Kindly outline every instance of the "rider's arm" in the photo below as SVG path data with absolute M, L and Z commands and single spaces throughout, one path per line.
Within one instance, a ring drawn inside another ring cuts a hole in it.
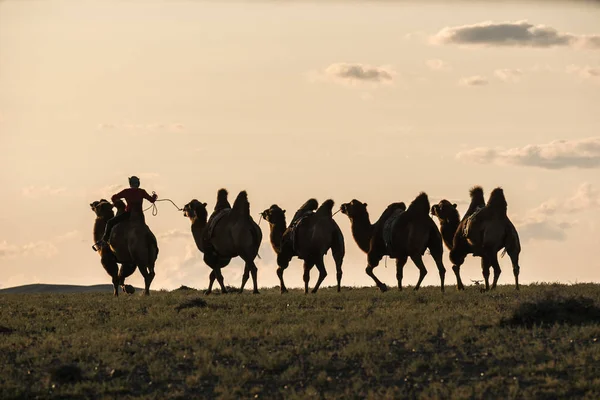
M 156 201 L 157 197 L 156 193 L 151 196 L 143 189 L 142 188 L 144 198 L 152 203 L 154 203 Z
M 114 203 L 118 200 L 124 198 L 125 191 L 128 189 L 125 189 L 119 192 L 120 193 L 115 194 L 111 197 L 111 201 Z

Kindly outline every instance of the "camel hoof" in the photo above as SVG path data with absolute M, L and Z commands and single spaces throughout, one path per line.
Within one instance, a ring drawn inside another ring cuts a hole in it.
M 253 290 L 253 294 L 259 294 L 261 293 L 257 290 Z
M 130 295 L 135 293 L 135 288 L 131 285 L 125 285 L 121 287 L 125 293 L 130 294 Z
M 208 290 L 204 292 L 204 295 L 208 296 L 209 295 L 213 292 Z
M 150 294 L 149 290 L 144 290 L 143 293 L 144 296 L 149 296 Z
M 379 285 L 379 289 L 382 293 L 388 291 L 388 289 L 387 285 L 383 284 L 380 287 Z
M 239 294 L 243 294 L 244 290 L 242 289 L 241 289 L 236 292 Z
M 285 288 L 282 288 L 284 289 L 281 289 L 281 294 L 289 293 L 287 292 L 289 291 Z

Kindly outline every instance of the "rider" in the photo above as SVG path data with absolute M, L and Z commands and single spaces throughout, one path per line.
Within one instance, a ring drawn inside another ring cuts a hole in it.
M 151 197 L 144 189 L 139 188 L 140 182 L 139 178 L 135 176 L 128 177 L 130 187 L 119 192 L 111 197 L 113 204 L 120 199 L 126 199 L 126 207 L 125 212 L 110 219 L 107 223 L 104 234 L 101 240 L 96 243 L 95 246 L 100 247 L 108 242 L 112 228 L 118 223 L 127 220 L 130 216 L 132 211 L 143 214 L 142 205 L 144 198 L 152 203 L 156 202 L 157 196 L 155 192 Z

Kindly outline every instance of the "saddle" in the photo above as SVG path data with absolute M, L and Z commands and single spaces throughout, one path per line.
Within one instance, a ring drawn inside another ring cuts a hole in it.
M 406 211 L 399 209 L 397 209 L 386 219 L 383 226 L 383 230 L 382 235 L 386 249 L 389 253 L 391 251 L 392 241 L 392 235 L 395 225 L 398 220 L 400 215 Z
M 472 214 L 468 216 L 463 228 L 463 235 L 468 238 L 468 234 L 472 223 L 474 222 L 476 217 L 484 207 L 478 207 Z
M 315 212 L 311 210 L 307 210 L 306 212 L 297 216 L 297 218 L 292 221 L 284 234 L 285 241 L 291 243 L 293 251 L 296 252 L 296 233 L 299 225 L 311 215 Z M 282 245 L 283 248 L 283 242 Z
M 206 241 L 212 239 L 213 234 L 214 230 L 218 223 L 224 216 L 229 214 L 231 212 L 231 208 L 227 208 L 219 211 L 215 214 L 211 215 L 211 216 L 208 222 L 205 237 Z

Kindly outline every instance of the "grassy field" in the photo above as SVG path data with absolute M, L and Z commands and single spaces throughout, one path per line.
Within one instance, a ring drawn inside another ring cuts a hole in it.
M 76 294 L 0 295 L 0 398 L 132 398 L 179 399 L 199 397 L 223 398 L 600 398 L 600 286 L 591 284 L 574 285 L 529 285 L 516 292 L 512 286 L 502 286 L 495 292 L 482 293 L 473 285 L 461 293 L 451 289 L 442 295 L 437 288 L 427 287 L 418 292 L 393 290 L 382 294 L 373 288 L 345 289 L 339 294 L 328 287 L 311 296 L 295 291 L 281 296 L 277 289 L 263 289 L 261 295 L 237 294 L 203 296 L 201 292 L 185 290 L 113 298 L 110 294 Z

